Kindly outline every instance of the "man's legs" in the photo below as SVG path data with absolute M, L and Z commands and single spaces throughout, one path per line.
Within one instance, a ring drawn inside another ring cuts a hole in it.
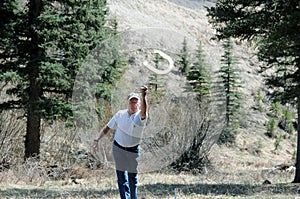
M 121 199 L 131 199 L 130 196 L 130 191 L 129 187 L 128 178 L 127 172 L 116 170 L 117 176 L 118 186 Z
M 137 199 L 138 185 L 138 174 L 136 173 L 132 173 L 128 172 L 128 176 L 130 191 L 130 199 Z
M 125 150 L 120 148 L 114 144 L 113 145 L 113 154 L 116 166 L 116 170 L 118 179 L 118 185 L 120 193 L 121 199 L 137 199 L 138 175 L 137 177 L 138 169 L 138 162 L 140 158 L 140 148 L 139 146 L 130 150 Z

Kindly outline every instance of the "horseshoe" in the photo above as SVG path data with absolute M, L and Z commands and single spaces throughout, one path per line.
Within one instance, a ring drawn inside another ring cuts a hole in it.
M 174 62 L 170 56 L 159 50 L 154 50 L 154 53 L 157 54 L 158 54 L 163 58 L 169 62 L 169 65 L 167 69 L 161 70 L 158 69 L 148 64 L 148 62 L 146 61 L 143 62 L 144 66 L 145 66 L 150 70 L 155 73 L 160 75 L 164 75 L 170 72 L 174 67 Z

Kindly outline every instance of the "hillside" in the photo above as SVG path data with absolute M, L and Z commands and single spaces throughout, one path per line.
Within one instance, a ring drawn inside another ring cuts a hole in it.
M 198 39 L 201 40 L 206 56 L 206 61 L 214 73 L 220 66 L 220 61 L 222 53 L 221 43 L 210 39 L 214 36 L 214 32 L 207 20 L 205 6 L 210 6 L 214 4 L 208 1 L 184 0 L 154 0 L 150 1 L 136 0 L 109 0 L 110 17 L 118 20 L 120 30 L 126 39 L 128 49 L 135 58 L 130 69 L 124 77 L 120 84 L 120 89 L 124 93 L 128 92 L 132 87 L 136 87 L 147 82 L 145 78 L 149 72 L 142 64 L 144 56 L 139 56 L 139 52 L 144 52 L 148 50 L 157 49 L 163 50 L 175 58 L 179 54 L 178 46 L 182 46 L 183 39 L 188 38 L 189 48 L 192 51 L 196 49 Z M 274 147 L 275 139 L 270 139 L 265 136 L 266 128 L 264 124 L 268 119 L 266 114 L 254 110 L 254 97 L 259 89 L 265 91 L 262 79 L 256 71 L 259 64 L 253 54 L 253 50 L 249 44 L 239 42 L 237 39 L 234 44 L 234 56 L 238 57 L 239 61 L 238 67 L 242 70 L 241 77 L 245 86 L 242 90 L 245 101 L 244 106 L 245 112 L 243 116 L 244 123 L 237 138 L 237 145 L 233 147 L 218 146 L 214 144 L 209 157 L 215 167 L 221 168 L 238 168 L 242 170 L 270 168 L 279 163 L 286 162 L 291 162 L 294 153 L 296 140 L 295 138 L 287 139 L 280 142 L 281 149 L 274 153 Z M 184 95 L 183 88 L 186 80 L 176 72 L 176 65 L 173 72 L 167 75 L 167 85 L 166 89 L 176 96 Z M 268 107 L 267 100 L 264 108 Z

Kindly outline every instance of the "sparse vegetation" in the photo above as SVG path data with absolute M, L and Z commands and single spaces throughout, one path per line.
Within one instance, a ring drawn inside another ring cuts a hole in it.
M 262 112 L 264 111 L 263 102 L 264 97 L 262 93 L 261 89 L 258 89 L 256 95 L 254 96 L 255 104 L 255 109 L 256 109 Z
M 270 138 L 274 138 L 276 133 L 277 126 L 277 122 L 275 118 L 271 118 L 267 123 L 266 125 L 267 127 L 267 134 Z
M 291 111 L 290 110 L 286 108 L 285 110 L 284 108 L 283 118 L 283 122 L 282 120 L 283 124 L 282 123 L 283 127 L 283 131 L 284 130 L 289 134 L 293 133 L 295 130 L 293 122 L 294 118 L 292 115 Z
M 276 153 L 280 148 L 281 150 L 281 142 L 284 138 L 284 135 L 278 135 L 275 140 L 274 145 L 275 149 L 274 147 L 274 150 Z

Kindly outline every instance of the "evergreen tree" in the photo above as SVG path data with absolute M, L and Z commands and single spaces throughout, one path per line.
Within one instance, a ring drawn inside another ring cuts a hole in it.
M 237 59 L 233 56 L 232 51 L 233 47 L 232 42 L 229 38 L 223 42 L 224 54 L 222 57 L 221 61 L 223 65 L 218 72 L 220 74 L 221 82 L 222 82 L 225 96 L 225 117 L 226 127 L 225 131 L 221 135 L 221 141 L 227 141 L 231 142 L 233 141 L 236 128 L 236 124 L 237 126 L 241 107 L 241 101 L 242 97 L 240 92 L 238 90 L 241 86 L 239 74 L 240 71 L 233 66 L 237 63 Z
M 189 71 L 190 67 L 190 62 L 189 60 L 190 56 L 189 54 L 187 41 L 186 36 L 184 39 L 182 48 L 180 54 L 180 71 L 183 73 L 187 73 Z
M 80 0 L 76 1 L 70 0 L 61 1 L 55 0 L 30 0 L 26 1 L 10 0 L 1 0 L 0 5 L 0 36 L 1 40 L 0 45 L 0 81 L 9 84 L 7 94 L 12 95 L 11 99 L 1 102 L 0 109 L 21 109 L 25 111 L 27 122 L 25 141 L 25 158 L 39 155 L 40 145 L 40 127 L 42 118 L 49 119 L 68 118 L 72 117 L 72 107 L 70 103 L 70 99 L 75 78 L 79 67 L 90 51 L 114 32 L 111 29 L 106 27 L 106 16 L 108 13 L 106 6 L 106 0 Z M 113 77 L 103 76 L 103 83 L 105 78 L 112 81 Z M 111 68 L 103 70 L 107 72 L 115 69 Z
M 211 74 L 204 59 L 205 59 L 204 51 L 203 50 L 202 44 L 199 40 L 199 43 L 198 48 L 196 52 L 196 56 L 197 60 L 196 61 L 191 67 L 187 75 L 187 79 L 190 85 L 191 84 L 193 88 L 193 89 L 198 95 L 198 99 L 200 103 L 200 105 L 204 98 L 208 96 L 210 92 L 211 82 Z
M 159 90 L 164 91 L 162 88 L 164 88 L 165 84 L 164 77 L 155 73 L 151 74 L 149 78 L 149 83 L 148 83 L 152 88 L 153 86 L 154 91 L 157 93 Z M 155 68 L 159 69 L 161 68 L 160 63 L 161 63 L 161 59 L 160 55 L 156 54 L 154 59 L 155 67 Z
M 264 0 L 260 1 L 228 0 L 221 0 L 217 2 L 215 7 L 208 8 L 208 15 L 212 24 L 217 31 L 217 36 L 219 39 L 232 37 L 255 41 L 258 48 L 257 54 L 260 60 L 264 61 L 267 64 L 261 68 L 261 72 L 269 72 L 264 73 L 267 85 L 272 89 L 272 95 L 273 99 L 278 100 L 284 104 L 287 102 L 297 107 L 298 120 L 297 131 L 298 136 L 297 143 L 296 172 L 295 177 L 293 182 L 300 183 L 300 93 L 300 47 L 299 43 L 300 39 L 300 28 L 299 24 L 300 18 L 300 2 L 297 0 L 282 0 L 270 1 Z M 272 69 L 270 73 L 268 69 Z

